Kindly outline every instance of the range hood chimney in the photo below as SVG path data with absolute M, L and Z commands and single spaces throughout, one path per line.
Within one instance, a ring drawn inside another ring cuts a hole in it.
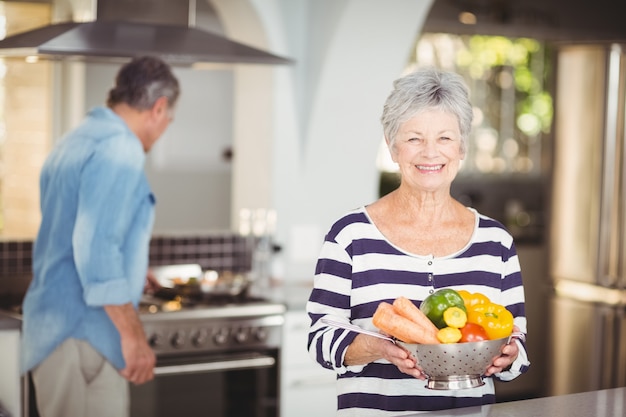
M 173 65 L 187 66 L 206 63 L 291 64 L 291 60 L 228 39 L 216 33 L 192 27 L 197 17 L 197 9 L 195 0 L 184 1 L 176 0 L 68 0 L 56 0 L 54 6 L 72 9 L 72 18 L 77 15 L 85 16 L 92 21 L 81 22 L 73 21 L 53 24 L 10 36 L 0 41 L 0 56 L 15 57 L 37 56 L 47 59 L 64 59 L 106 61 L 126 60 L 135 56 L 146 55 L 158 56 Z M 200 0 L 203 4 L 197 4 L 214 16 L 208 0 Z

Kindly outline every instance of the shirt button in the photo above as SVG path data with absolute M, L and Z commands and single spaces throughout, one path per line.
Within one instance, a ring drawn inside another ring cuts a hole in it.
M 432 265 L 433 262 L 432 261 L 428 261 L 428 265 Z
M 429 294 L 433 294 L 434 293 L 434 289 L 430 289 L 429 292 Z

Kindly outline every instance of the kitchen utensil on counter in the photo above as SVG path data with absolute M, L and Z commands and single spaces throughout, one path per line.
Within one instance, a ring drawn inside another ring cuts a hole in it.
M 216 298 L 226 300 L 245 297 L 251 284 L 248 274 L 239 272 L 207 270 L 203 272 L 199 264 L 182 264 L 178 265 L 155 266 L 151 268 L 161 287 L 154 292 L 154 297 L 166 300 L 173 300 L 178 299 L 184 303 L 191 303 L 206 302 Z
M 202 267 L 198 264 L 177 264 L 173 265 L 169 265 L 151 266 L 150 269 L 154 275 L 158 283 L 165 288 L 174 288 L 176 284 L 183 284 L 189 282 L 192 278 L 197 280 L 202 277 Z
M 236 273 L 229 271 L 224 271 L 220 273 L 216 271 L 207 271 L 203 280 L 198 283 L 199 291 L 205 295 L 215 295 L 238 296 L 248 289 L 251 283 L 248 274 L 244 273 Z

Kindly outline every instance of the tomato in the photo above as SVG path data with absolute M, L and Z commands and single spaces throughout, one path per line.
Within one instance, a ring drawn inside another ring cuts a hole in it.
M 477 324 L 468 322 L 464 327 L 460 328 L 461 334 L 462 335 L 460 341 L 461 343 L 470 342 L 477 342 L 487 340 L 489 340 L 487 333 L 483 327 Z

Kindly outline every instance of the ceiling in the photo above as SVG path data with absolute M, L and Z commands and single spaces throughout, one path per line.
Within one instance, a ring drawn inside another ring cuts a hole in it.
M 582 42 L 626 40 L 626 23 L 624 19 L 626 3 L 622 0 L 492 0 L 435 0 L 425 23 L 424 32 L 445 32 L 450 33 L 516 36 L 526 36 L 549 41 L 565 42 L 570 41 Z M 461 11 L 471 11 L 476 17 L 477 24 L 473 25 L 466 25 L 459 22 L 458 17 Z

